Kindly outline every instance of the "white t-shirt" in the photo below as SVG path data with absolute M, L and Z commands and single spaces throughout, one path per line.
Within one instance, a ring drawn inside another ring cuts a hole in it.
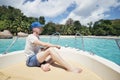
M 27 55 L 28 56 L 33 54 L 37 54 L 39 51 L 40 50 L 40 46 L 38 45 L 36 45 L 33 43 L 34 41 L 39 39 L 39 38 L 32 34 L 30 34 L 26 39 L 25 52 Z

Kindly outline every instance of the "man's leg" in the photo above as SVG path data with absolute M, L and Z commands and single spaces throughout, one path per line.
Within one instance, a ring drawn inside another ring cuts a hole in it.
M 61 65 L 61 66 L 65 67 L 68 71 L 77 72 L 78 72 L 78 73 L 82 71 L 81 69 L 77 68 L 75 68 L 70 65 L 60 57 L 60 56 L 54 48 L 49 48 L 43 52 L 37 54 L 37 58 L 40 63 L 43 63 L 41 62 L 45 61 L 46 58 L 50 55 L 53 60 Z

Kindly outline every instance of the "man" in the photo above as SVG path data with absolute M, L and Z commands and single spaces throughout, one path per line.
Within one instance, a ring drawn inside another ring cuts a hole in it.
M 39 34 L 43 33 L 42 32 L 42 25 L 38 22 L 34 22 L 31 24 L 31 28 L 33 32 L 33 33 L 28 36 L 26 40 L 25 52 L 28 57 L 26 63 L 27 66 L 32 67 L 41 67 L 42 70 L 46 72 L 46 71 L 50 71 L 50 64 L 56 62 L 65 68 L 67 71 L 76 72 L 78 73 L 82 71 L 81 69 L 77 68 L 75 68 L 70 65 L 62 59 L 60 55 L 58 54 L 57 49 L 60 49 L 60 46 L 51 44 L 50 43 L 46 43 L 39 40 Z M 42 47 L 47 48 L 44 50 L 42 50 Z M 46 62 L 45 60 L 49 57 L 49 58 Z

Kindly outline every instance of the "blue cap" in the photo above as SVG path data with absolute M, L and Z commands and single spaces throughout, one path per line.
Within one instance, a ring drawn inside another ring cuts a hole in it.
M 39 22 L 33 22 L 31 25 L 31 29 L 35 28 L 39 28 L 44 26 Z

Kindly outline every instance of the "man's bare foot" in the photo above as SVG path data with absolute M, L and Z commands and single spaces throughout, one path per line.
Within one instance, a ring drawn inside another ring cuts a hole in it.
M 75 68 L 71 70 L 68 70 L 68 71 L 77 73 L 81 73 L 82 71 L 83 70 L 79 68 Z
M 41 68 L 44 72 L 46 72 L 50 71 L 50 64 L 48 63 L 44 64 L 43 65 L 42 63 Z
M 79 68 L 75 68 L 75 70 L 74 68 L 72 72 L 79 73 L 83 72 L 81 71 L 83 70 Z

